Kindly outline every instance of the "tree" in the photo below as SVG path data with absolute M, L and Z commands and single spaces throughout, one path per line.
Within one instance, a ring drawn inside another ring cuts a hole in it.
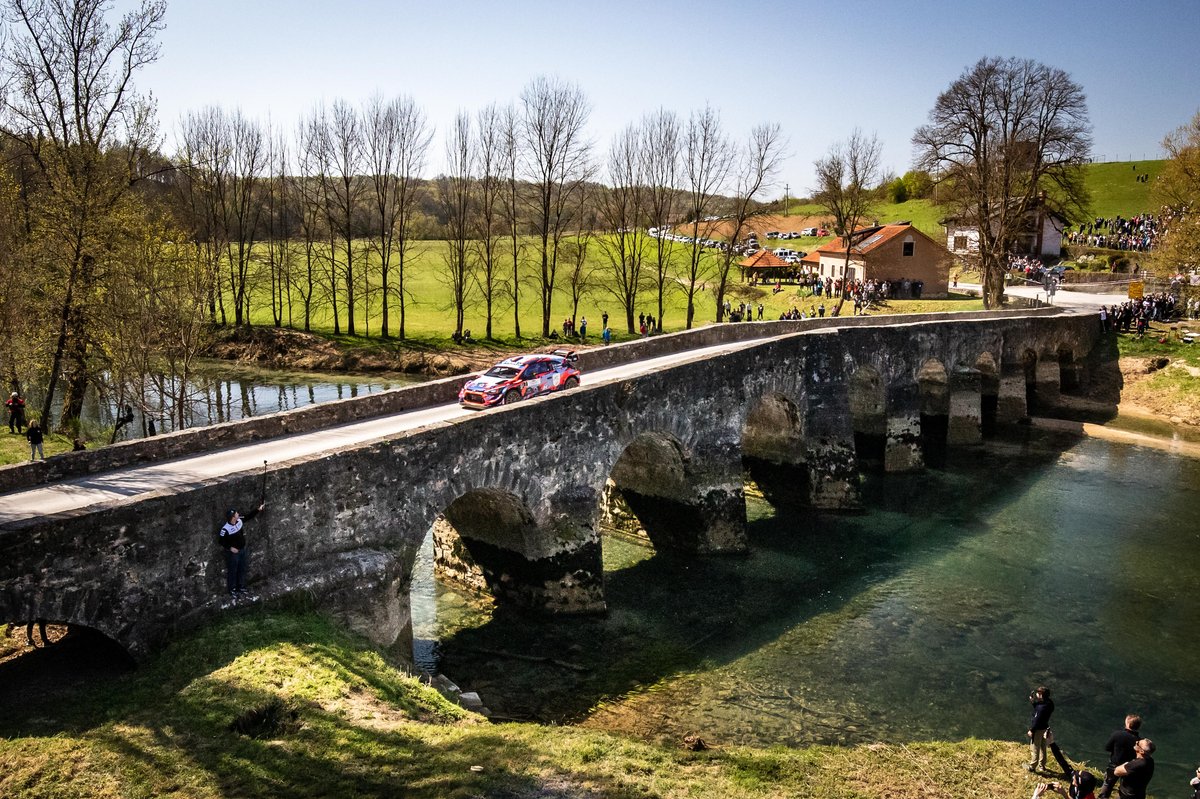
M 1151 259 L 1156 274 L 1166 276 L 1177 274 L 1187 268 L 1200 266 L 1200 216 L 1196 212 L 1200 205 L 1200 111 L 1189 122 L 1164 138 L 1163 146 L 1168 158 L 1166 165 L 1155 181 L 1153 195 L 1163 207 L 1162 230 Z
M 410 97 L 398 97 L 386 102 L 377 94 L 368 104 L 364 113 L 364 134 L 365 156 L 371 180 L 372 247 L 379 257 L 381 290 L 381 336 L 390 338 L 390 307 L 393 294 L 398 296 L 401 310 L 400 337 L 404 337 L 404 300 L 403 285 L 405 257 L 409 249 L 412 214 L 415 203 L 415 182 L 423 168 L 425 155 L 431 136 L 423 112 Z M 395 264 L 399 286 L 394 290 L 390 282 Z
M 56 293 L 57 323 L 41 419 L 48 428 L 65 360 L 70 362 L 61 411 L 64 424 L 78 419 L 89 380 L 88 353 L 88 310 L 96 300 L 95 256 L 102 251 L 115 206 L 143 176 L 143 156 L 157 144 L 153 102 L 136 93 L 133 80 L 139 70 L 158 59 L 159 47 L 156 38 L 164 26 L 165 2 L 145 0 L 124 15 L 114 28 L 107 20 L 113 4 L 107 0 L 7 0 L 11 39 L 3 52 L 1 69 L 11 80 L 9 90 L 0 95 L 0 133 L 25 149 L 45 186 L 39 209 L 48 256 L 45 286 Z
M 554 288 L 561 242 L 574 220 L 572 212 L 578 207 L 576 195 L 583 191 L 585 182 L 591 177 L 590 144 L 585 137 L 585 129 L 590 113 L 589 103 L 579 86 L 553 78 L 539 77 L 526 86 L 521 95 L 522 112 L 521 123 L 522 142 L 526 155 L 529 178 L 534 187 L 531 198 L 532 224 L 537 239 L 540 262 L 539 288 L 541 293 L 542 335 L 549 336 Z
M 477 257 L 479 267 L 475 272 L 485 308 L 485 335 L 488 340 L 493 339 L 494 308 L 502 281 L 499 272 L 499 244 L 502 234 L 501 205 L 504 188 L 503 167 L 504 140 L 503 113 L 495 104 L 490 104 L 477 114 L 475 150 L 477 154 L 478 172 L 476 207 Z
M 776 173 L 783 153 L 783 140 L 780 126 L 776 124 L 757 125 L 752 131 L 746 149 L 742 154 L 734 171 L 734 200 L 726 217 L 730 230 L 729 239 L 718 260 L 715 319 L 719 322 L 723 320 L 726 287 L 733 260 L 737 255 L 737 247 L 746 237 L 748 221 L 764 211 L 755 200 L 762 192 L 769 189 Z
M 359 178 L 363 164 L 363 144 L 362 123 L 355 109 L 341 99 L 334 101 L 329 121 L 330 162 L 333 168 L 329 186 L 330 207 L 328 220 L 331 228 L 336 230 L 344 251 L 345 258 L 342 265 L 342 275 L 344 279 L 347 315 L 346 332 L 352 336 L 356 335 L 356 300 L 355 257 L 357 253 L 355 215 L 366 187 Z
M 647 223 L 657 229 L 658 235 L 654 239 L 654 263 L 651 277 L 656 299 L 658 322 L 661 328 L 664 316 L 664 299 L 668 286 L 674 284 L 669 271 L 674 239 L 667 235 L 667 228 L 673 223 L 678 193 L 677 183 L 680 154 L 680 129 L 678 117 L 671 111 L 660 109 L 643 119 L 641 135 L 643 171 L 647 185 Z
M 455 337 L 462 335 L 470 276 L 470 256 L 472 213 L 472 174 L 474 166 L 473 138 L 471 120 L 465 112 L 459 112 L 446 136 L 446 172 L 436 181 L 438 202 L 446 223 L 445 280 L 451 289 L 455 314 Z
M 500 196 L 500 206 L 505 228 L 505 234 L 509 241 L 512 267 L 512 278 L 509 284 L 513 309 L 514 334 L 517 339 L 521 339 L 520 312 L 520 266 L 522 257 L 521 232 L 521 189 L 518 176 L 522 169 L 522 152 L 520 128 L 520 118 L 515 107 L 509 104 L 501 114 L 502 131 L 500 156 L 501 160 L 500 171 L 503 177 L 503 186 Z
M 1002 302 L 1008 255 L 1021 236 L 1028 233 L 1042 203 L 1052 204 L 1057 212 L 1069 219 L 1084 216 L 1088 202 L 1082 171 L 1090 156 L 1091 136 L 1084 92 L 1066 72 L 1028 59 L 986 57 L 967 70 L 938 97 L 927 122 L 913 135 L 917 166 L 935 175 L 936 182 L 947 190 L 940 197 L 962 221 L 978 228 L 985 308 L 997 308 Z
M 609 275 L 605 285 L 623 309 L 628 333 L 633 333 L 637 299 L 642 285 L 642 272 L 646 233 L 648 189 L 646 175 L 645 148 L 641 139 L 642 129 L 632 124 L 615 136 L 609 150 L 608 173 L 611 186 L 599 191 L 599 211 L 605 234 L 597 240 L 610 266 Z
M 722 191 L 733 161 L 732 148 L 722 129 L 718 112 L 707 105 L 703 110 L 691 114 L 684 138 L 682 169 L 691 239 L 688 264 L 684 288 L 687 300 L 686 327 L 691 330 L 695 315 L 695 299 L 704 273 L 703 250 L 701 243 L 701 224 L 706 224 L 716 198 Z
M 855 234 L 861 220 L 869 216 L 872 208 L 879 200 L 878 188 L 881 146 L 876 136 L 867 137 L 856 128 L 847 141 L 834 144 L 826 156 L 814 162 L 817 184 L 812 201 L 823 207 L 833 218 L 835 233 L 841 236 L 845 246 L 845 252 L 841 276 L 843 289 L 832 312 L 835 317 L 839 315 L 845 299 L 846 280 Z

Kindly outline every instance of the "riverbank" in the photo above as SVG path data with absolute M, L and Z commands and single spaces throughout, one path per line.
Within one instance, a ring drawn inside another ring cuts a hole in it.
M 366 644 L 308 613 L 246 610 L 209 629 L 181 639 L 139 670 L 102 680 L 89 678 L 88 669 L 60 673 L 50 665 L 71 643 L 66 640 L 31 654 L 40 667 L 17 674 L 21 658 L 0 664 L 4 705 L 0 720 L 0 795 L 15 797 L 83 796 L 266 797 L 334 796 L 501 797 L 508 799 L 596 799 L 600 797 L 808 797 L 826 799 L 860 796 L 953 799 L 979 796 L 982 788 L 993 799 L 1027 798 L 1037 780 L 1021 768 L 1026 751 L 1021 743 L 977 740 L 899 745 L 880 743 L 846 747 L 771 748 L 725 747 L 718 741 L 661 747 L 617 735 L 567 727 L 489 723 L 446 702 L 439 694 L 400 672 Z M 52 686 L 28 690 L 42 669 L 62 678 Z M 92 655 L 89 668 L 103 669 L 105 657 Z

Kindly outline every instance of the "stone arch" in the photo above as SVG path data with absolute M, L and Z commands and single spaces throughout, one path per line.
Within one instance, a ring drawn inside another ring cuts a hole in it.
M 950 386 L 949 375 L 944 365 L 936 359 L 927 359 L 916 374 L 920 401 L 920 429 L 921 445 L 924 462 L 931 466 L 939 466 L 945 463 L 949 429 L 950 405 Z
M 726 465 L 698 458 L 674 435 L 659 430 L 640 433 L 623 447 L 608 475 L 602 501 L 602 523 L 609 525 L 622 523 L 622 516 L 626 517 L 625 529 L 636 534 L 639 530 L 656 549 L 703 553 L 741 551 L 745 549 L 745 507 L 740 470 L 727 470 Z
M 435 574 L 473 590 L 490 594 L 497 603 L 556 613 L 582 613 L 603 610 L 602 579 L 599 566 L 599 545 L 593 539 L 570 543 L 556 552 L 547 550 L 548 533 L 521 498 L 504 489 L 489 487 L 469 490 L 452 501 L 432 523 Z
M 848 385 L 850 411 L 856 454 L 860 465 L 878 469 L 883 468 L 887 443 L 888 421 L 886 385 L 878 370 L 870 366 L 862 366 L 853 373 Z
M 743 467 L 765 496 L 775 507 L 801 503 L 808 497 L 810 490 L 805 448 L 803 416 L 797 404 L 781 392 L 772 392 L 764 395 L 751 405 L 743 423 L 741 445 Z
M 979 355 L 974 365 L 975 370 L 980 374 L 980 414 L 981 432 L 984 437 L 989 437 L 995 434 L 997 423 L 1001 380 L 999 367 L 992 353 L 985 351 Z

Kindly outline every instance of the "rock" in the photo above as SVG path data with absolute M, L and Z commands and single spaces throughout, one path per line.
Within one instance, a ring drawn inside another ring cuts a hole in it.
M 478 693 L 473 691 L 461 693 L 458 698 L 459 704 L 466 709 L 476 711 L 483 708 L 483 703 Z
M 689 734 L 683 740 L 683 746 L 686 750 L 693 751 L 703 751 L 709 748 L 705 741 L 697 735 Z

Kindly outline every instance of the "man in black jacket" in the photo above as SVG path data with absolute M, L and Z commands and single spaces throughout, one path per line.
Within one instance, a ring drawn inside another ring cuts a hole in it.
M 1154 772 L 1154 762 L 1152 755 L 1156 748 L 1153 742 L 1147 738 L 1140 738 L 1135 745 L 1135 758 L 1124 764 L 1117 766 L 1113 773 L 1120 778 L 1119 795 L 1122 799 L 1145 799 L 1148 786 Z
M 1033 706 L 1033 711 L 1029 728 L 1026 735 L 1030 738 L 1031 760 L 1026 769 L 1031 772 L 1046 768 L 1047 764 L 1047 744 L 1045 738 L 1046 731 L 1049 727 L 1051 714 L 1055 708 L 1048 688 L 1044 686 L 1038 686 L 1030 697 L 1030 701 Z
M 1140 716 L 1131 714 L 1125 717 L 1123 728 L 1114 732 L 1104 747 L 1109 754 L 1109 764 L 1106 770 L 1105 778 L 1098 794 L 1099 799 L 1108 799 L 1118 779 L 1115 773 L 1116 767 L 1135 759 L 1135 745 L 1141 737 L 1138 731 L 1142 723 Z
M 227 511 L 227 521 L 218 534 L 219 541 L 225 552 L 227 571 L 227 590 L 233 598 L 246 594 L 246 574 L 248 570 L 249 556 L 244 527 L 244 523 L 251 520 L 264 508 L 265 504 L 261 504 L 243 517 L 235 508 Z

